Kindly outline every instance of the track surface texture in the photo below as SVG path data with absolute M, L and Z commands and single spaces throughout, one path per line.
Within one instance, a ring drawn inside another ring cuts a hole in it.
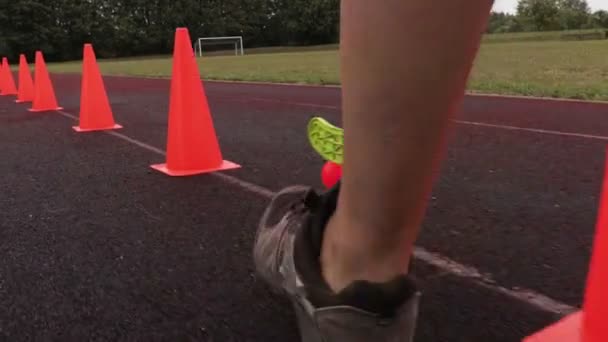
M 33 114 L 26 111 L 27 105 L 15 105 L 12 97 L 0 97 L 0 189 L 0 256 L 0 341 L 297 341 L 297 331 L 290 308 L 282 298 L 277 298 L 255 277 L 250 256 L 255 227 L 268 198 L 222 178 L 208 175 L 176 179 L 151 170 L 148 165 L 164 161 L 164 156 L 106 133 L 76 134 L 71 128 L 75 121 L 58 112 Z M 608 130 L 607 105 L 571 102 L 477 96 L 467 96 L 451 135 L 446 158 L 432 198 L 418 247 L 474 269 L 486 280 L 480 282 L 419 260 L 414 271 L 425 290 L 416 342 L 516 341 L 559 319 L 562 315 L 494 290 L 498 287 L 514 291 L 524 288 L 575 308 L 580 306 L 592 240 Z M 205 86 L 224 157 L 244 167 L 223 173 L 274 191 L 295 183 L 310 184 L 320 189 L 319 173 L 322 163 L 308 145 L 304 128 L 311 115 L 320 115 L 339 125 L 340 89 L 330 88 L 205 82 Z M 165 145 L 169 87 L 169 80 L 105 77 L 116 120 L 125 127 L 118 133 L 164 151 Z M 57 96 L 66 113 L 78 115 L 81 77 L 75 75 L 53 75 Z

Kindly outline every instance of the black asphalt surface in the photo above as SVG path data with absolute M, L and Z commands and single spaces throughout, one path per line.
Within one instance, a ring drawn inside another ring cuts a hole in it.
M 216 177 L 207 175 L 185 178 L 169 178 L 149 168 L 149 164 L 163 162 L 162 156 L 105 133 L 76 134 L 70 127 L 76 123 L 56 112 L 33 114 L 26 111 L 27 105 L 15 105 L 12 97 L 0 97 L 0 196 L 0 340 L 13 341 L 297 341 L 297 332 L 291 312 L 284 300 L 276 297 L 255 277 L 250 257 L 255 225 L 268 199 Z M 456 123 L 443 169 L 435 189 L 418 246 L 479 270 L 506 288 L 524 287 L 576 307 L 581 303 L 603 169 L 606 139 L 585 135 L 608 136 L 607 104 L 468 96 L 457 119 L 471 123 Z M 319 172 L 322 163 L 308 145 L 305 129 L 309 117 L 320 114 L 339 125 L 340 102 L 339 89 L 325 88 L 205 82 L 224 158 L 241 164 L 243 168 L 225 173 L 275 191 L 297 182 L 320 187 Z M 560 317 L 420 262 L 415 271 L 425 290 L 417 338 L 418 342 L 445 341 L 518 341 Z M 169 80 L 106 77 L 106 85 L 117 121 L 125 127 L 119 133 L 161 149 L 165 147 Z M 52 75 L 59 101 L 68 113 L 78 115 L 80 76 Z M 584 134 L 564 135 L 522 130 L 513 127 Z M 505 126 L 489 128 L 478 123 Z

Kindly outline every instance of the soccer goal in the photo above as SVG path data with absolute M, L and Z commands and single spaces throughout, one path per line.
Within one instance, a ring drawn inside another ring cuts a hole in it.
M 195 45 L 195 49 L 197 52 L 197 54 L 200 58 L 203 54 L 203 45 L 231 45 L 234 47 L 235 55 L 244 55 L 243 39 L 242 36 L 228 36 L 224 37 L 202 37 L 198 39 Z

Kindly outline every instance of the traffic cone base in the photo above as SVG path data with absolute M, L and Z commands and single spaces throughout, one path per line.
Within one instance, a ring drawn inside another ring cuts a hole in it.
M 580 311 L 568 316 L 554 325 L 547 328 L 523 340 L 523 342 L 583 342 L 582 329 L 582 321 L 583 315 L 582 311 Z
M 211 168 L 196 170 L 170 170 L 167 166 L 167 164 L 161 164 L 151 165 L 152 168 L 165 174 L 170 176 L 177 177 L 189 176 L 214 172 L 227 170 L 240 168 L 241 166 L 235 163 L 228 161 L 224 160 L 220 166 L 215 168 Z
M 105 127 L 88 129 L 81 128 L 80 126 L 73 126 L 73 129 L 77 132 L 86 132 L 101 131 L 105 130 L 120 129 L 124 127 L 118 124 L 116 124 L 114 125 L 109 127 Z
M 47 109 L 37 109 L 31 108 L 27 110 L 30 112 L 42 112 L 57 111 L 65 109 L 62 107 L 55 107 L 57 108 Z
M 0 96 L 13 96 L 18 94 L 15 92 L 2 92 L 4 93 L 0 93 Z

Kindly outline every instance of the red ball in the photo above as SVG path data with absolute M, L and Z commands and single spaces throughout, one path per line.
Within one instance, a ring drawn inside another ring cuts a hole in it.
M 342 166 L 338 164 L 329 161 L 325 163 L 322 169 L 321 176 L 322 181 L 325 187 L 328 189 L 332 188 L 341 178 L 342 174 Z

